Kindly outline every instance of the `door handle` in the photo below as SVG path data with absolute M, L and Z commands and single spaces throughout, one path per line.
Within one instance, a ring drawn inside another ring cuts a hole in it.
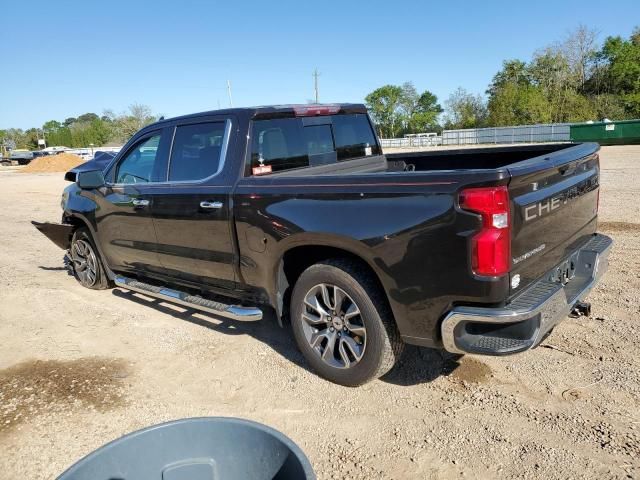
M 148 199 L 143 199 L 135 198 L 131 200 L 134 207 L 144 207 L 149 206 L 150 202 Z
M 221 209 L 223 206 L 223 202 L 216 201 L 214 202 L 207 201 L 204 201 L 200 202 L 200 207 L 203 209 Z

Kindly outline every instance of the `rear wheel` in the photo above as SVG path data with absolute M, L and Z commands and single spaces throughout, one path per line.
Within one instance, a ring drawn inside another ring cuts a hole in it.
M 70 249 L 70 254 L 72 262 L 73 273 L 78 282 L 85 287 L 98 290 L 110 288 L 109 282 L 103 267 L 102 262 L 88 230 L 85 226 L 76 230 L 73 236 Z
M 383 375 L 393 367 L 400 355 L 403 347 L 384 295 L 368 273 L 363 272 L 361 266 L 351 261 L 336 259 L 313 265 L 304 271 L 296 283 L 291 297 L 291 322 L 296 342 L 307 360 L 318 374 L 333 382 L 348 386 L 358 386 Z

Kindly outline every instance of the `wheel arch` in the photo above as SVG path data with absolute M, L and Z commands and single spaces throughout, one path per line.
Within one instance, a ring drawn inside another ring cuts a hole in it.
M 339 246 L 328 244 L 318 243 L 306 244 L 293 246 L 282 253 L 276 271 L 276 296 L 274 304 L 278 320 L 282 327 L 283 319 L 288 315 L 291 293 L 298 278 L 310 266 L 328 259 L 340 258 L 347 259 L 361 266 L 371 277 L 382 293 L 385 300 L 389 306 L 389 299 L 380 276 L 372 265 L 363 255 L 343 245 Z
M 65 211 L 63 218 L 64 223 L 70 224 L 74 226 L 74 227 L 71 233 L 70 243 L 75 232 L 80 228 L 86 228 L 88 229 L 94 244 L 99 254 L 102 265 L 109 280 L 113 280 L 116 276 L 107 264 L 106 258 L 102 250 L 101 245 L 98 239 L 97 230 L 92 222 L 87 218 L 85 216 L 75 212 L 71 213 Z

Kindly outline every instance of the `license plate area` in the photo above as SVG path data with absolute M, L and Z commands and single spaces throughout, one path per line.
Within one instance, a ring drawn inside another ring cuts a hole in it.
M 553 282 L 565 285 L 571 281 L 576 275 L 576 271 L 578 267 L 578 256 L 579 252 L 574 252 L 570 257 L 566 259 L 557 266 L 552 270 L 549 276 L 549 280 Z

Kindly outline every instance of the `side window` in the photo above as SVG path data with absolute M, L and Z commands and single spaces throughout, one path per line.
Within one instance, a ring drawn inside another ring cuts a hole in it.
M 211 122 L 179 126 L 176 128 L 169 166 L 168 181 L 177 181 L 200 180 L 208 177 L 218 172 L 221 160 L 222 148 L 224 141 L 226 122 Z
M 124 184 L 144 183 L 153 181 L 153 173 L 156 162 L 161 135 L 158 133 L 139 142 L 116 167 L 115 183 Z
M 362 114 L 349 114 L 347 115 L 337 115 L 333 117 L 333 129 L 338 160 L 347 160 L 351 158 L 360 157 L 370 155 L 378 155 L 382 153 L 376 143 L 372 128 L 366 115 Z

